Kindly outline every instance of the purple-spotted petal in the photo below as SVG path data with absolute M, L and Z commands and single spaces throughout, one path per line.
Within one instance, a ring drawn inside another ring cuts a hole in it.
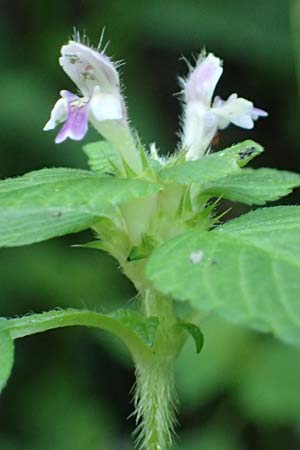
M 68 41 L 70 42 L 62 47 L 61 52 L 60 64 L 63 69 L 78 87 L 85 96 L 91 96 L 94 86 L 100 85 L 104 92 L 111 93 L 119 92 L 119 78 L 118 73 L 110 59 L 103 53 L 101 53 L 85 45 L 72 41 Z
M 62 91 L 62 95 L 64 95 L 64 98 L 69 98 L 68 103 L 68 108 L 67 119 L 64 125 L 56 137 L 55 143 L 60 143 L 69 137 L 74 140 L 81 140 L 85 135 L 88 129 L 88 102 L 83 99 L 77 97 L 67 91 Z M 75 97 L 75 101 L 73 98 Z
M 218 82 L 222 74 L 223 70 L 221 64 L 221 60 L 210 53 L 203 59 L 199 62 L 194 70 L 190 74 L 186 82 L 185 87 L 185 94 L 187 102 L 194 101 L 199 101 L 208 106 L 208 108 L 211 104 L 213 93 Z

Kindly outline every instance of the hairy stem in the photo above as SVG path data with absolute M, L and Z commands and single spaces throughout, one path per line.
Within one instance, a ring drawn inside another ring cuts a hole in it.
M 176 405 L 177 401 L 174 383 L 174 371 L 173 367 L 178 351 L 178 335 L 175 330 L 174 326 L 176 319 L 173 314 L 172 305 L 172 300 L 161 297 L 152 291 L 148 290 L 143 299 L 144 309 L 147 316 L 154 315 L 158 317 L 160 322 L 157 332 L 156 342 L 151 360 L 147 360 L 146 364 L 137 364 L 136 373 L 137 380 L 136 384 L 135 399 L 136 415 L 138 426 L 136 431 L 137 435 L 137 444 L 140 449 L 145 450 L 171 450 L 176 422 Z
M 152 365 L 147 367 L 137 367 L 136 406 L 136 415 L 138 423 L 137 431 L 137 444 L 141 450 L 171 450 L 174 432 L 174 427 L 176 423 L 176 406 L 173 370 L 173 364 L 164 361 L 159 359 L 154 360 Z

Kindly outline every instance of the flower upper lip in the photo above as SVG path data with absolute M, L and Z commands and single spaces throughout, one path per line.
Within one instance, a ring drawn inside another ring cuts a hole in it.
M 202 61 L 200 56 L 200 62 L 197 66 L 190 74 L 186 83 L 185 88 L 186 101 L 200 101 L 206 105 L 210 105 L 212 100 L 213 94 L 216 86 L 223 72 L 223 69 L 221 64 L 221 60 L 210 53 Z

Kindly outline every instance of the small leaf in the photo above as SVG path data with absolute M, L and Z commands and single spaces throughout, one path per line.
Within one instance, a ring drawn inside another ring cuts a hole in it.
M 155 341 L 157 329 L 159 324 L 159 321 L 157 317 L 145 317 L 138 313 L 131 310 L 120 310 L 110 315 L 120 321 L 134 332 L 148 347 L 152 347 Z
M 287 342 L 300 346 L 300 206 L 282 206 L 255 210 L 210 231 L 193 230 L 170 240 L 153 252 L 146 270 L 146 274 L 156 288 L 178 300 L 189 300 L 195 308 L 207 311 L 215 311 L 229 321 L 263 331 L 269 331 Z M 191 253 L 201 251 L 202 258 L 196 261 L 191 258 Z
M 204 343 L 204 337 L 198 326 L 192 323 L 184 322 L 180 322 L 176 325 L 186 330 L 190 335 L 193 339 L 195 344 L 196 349 L 196 353 L 200 353 Z
M 8 379 L 11 373 L 14 361 L 14 345 L 13 340 L 10 335 L 9 331 L 5 330 L 1 330 L 1 325 L 0 328 L 0 393 L 6 385 Z
M 57 236 L 80 231 L 90 227 L 100 217 L 106 216 L 114 206 L 140 197 L 146 196 L 159 190 L 160 185 L 135 179 L 130 180 L 107 176 L 101 176 L 95 173 L 81 170 L 59 168 L 57 169 L 45 169 L 29 173 L 21 177 L 0 181 L 0 246 L 18 246 L 42 241 Z
M 145 234 L 145 232 L 142 236 L 140 245 L 138 246 L 133 246 L 130 250 L 127 260 L 129 262 L 138 260 L 143 259 L 149 256 L 152 251 L 157 245 L 157 240 L 151 235 Z
M 209 154 L 198 160 L 194 161 L 189 161 L 173 166 L 167 166 L 158 173 L 158 177 L 163 181 L 170 182 L 175 182 L 181 184 L 197 183 L 201 185 L 214 181 L 236 172 L 254 157 L 261 153 L 263 150 L 261 146 L 252 141 L 249 140 L 218 152 Z
M 236 173 L 231 174 L 208 184 L 204 191 L 207 195 L 219 196 L 234 201 L 238 201 L 250 205 L 255 204 L 262 205 L 269 201 L 274 201 L 289 194 L 294 187 L 300 186 L 300 175 L 291 172 L 265 168 L 255 170 L 253 169 L 244 169 Z
M 147 255 L 137 246 L 133 246 L 130 250 L 130 251 L 127 257 L 127 261 L 130 262 L 140 260 L 146 258 Z
M 83 146 L 83 152 L 87 155 L 88 159 L 88 163 L 91 169 L 96 172 L 105 173 L 116 173 L 116 167 L 118 167 L 120 163 L 120 159 L 117 153 L 113 148 L 109 142 L 105 141 L 97 141 L 99 142 L 90 143 Z

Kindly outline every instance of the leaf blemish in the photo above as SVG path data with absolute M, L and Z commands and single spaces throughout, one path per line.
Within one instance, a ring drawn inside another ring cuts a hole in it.
M 239 156 L 241 160 L 245 159 L 245 158 L 249 157 L 256 151 L 255 147 L 251 147 L 247 149 L 240 152 L 239 151 Z
M 62 215 L 62 212 L 58 211 L 54 211 L 50 213 L 52 217 L 56 217 L 54 218 L 59 217 Z
M 203 260 L 204 256 L 204 252 L 201 250 L 197 250 L 190 253 L 189 258 L 189 259 L 193 264 L 197 264 L 201 262 Z

